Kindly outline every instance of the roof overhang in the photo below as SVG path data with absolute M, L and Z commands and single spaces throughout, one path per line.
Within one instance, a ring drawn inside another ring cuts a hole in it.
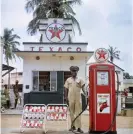
M 73 51 L 69 52 L 65 51 L 57 52 L 59 51 L 40 51 L 42 52 L 38 51 L 18 51 L 14 53 L 16 53 L 16 55 L 17 55 L 24 59 L 24 58 L 31 57 L 39 56 L 42 57 L 51 57 L 55 56 L 60 57 L 60 56 L 65 57 L 71 56 L 78 57 L 87 57 L 87 60 L 89 60 L 93 54 L 95 52 L 91 51 L 77 52 Z
M 3 75 L 2 73 L 2 77 L 9 73 L 13 70 L 14 70 L 14 67 L 9 66 L 4 64 L 2 64 L 2 71 L 6 71 Z

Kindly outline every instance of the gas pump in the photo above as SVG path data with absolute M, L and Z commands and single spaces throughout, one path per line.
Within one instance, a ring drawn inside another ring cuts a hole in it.
M 119 82 L 118 75 L 115 71 L 115 66 L 106 62 L 108 60 L 109 56 L 109 54 L 107 50 L 103 48 L 99 48 L 101 49 L 97 49 L 95 53 L 95 58 L 97 62 L 91 65 L 90 64 L 89 71 L 89 97 L 88 95 L 89 101 L 86 107 L 87 108 L 89 102 L 89 132 L 85 134 L 117 134 L 116 128 L 116 124 L 117 104 L 118 98 Z M 115 73 L 116 73 L 117 79 L 117 96 L 116 98 L 115 79 Z M 87 109 L 84 109 L 74 120 L 72 124 L 76 121 L 75 120 Z
M 109 134 L 114 134 L 118 133 L 116 131 L 116 119 L 115 119 L 114 118 L 114 113 L 116 112 L 116 103 L 115 84 L 115 69 L 114 65 L 106 64 L 102 63 L 99 64 L 95 64 L 90 66 L 89 70 L 90 86 L 90 92 L 89 96 L 90 100 L 89 104 L 90 110 L 90 116 L 89 121 L 90 119 L 89 129 L 89 133 L 92 134 L 99 133 L 103 133 L 107 131 L 110 127 L 113 121 L 114 120 L 115 120 L 115 123 L 114 121 L 113 125 L 108 133 Z M 115 117 L 116 118 L 116 115 Z

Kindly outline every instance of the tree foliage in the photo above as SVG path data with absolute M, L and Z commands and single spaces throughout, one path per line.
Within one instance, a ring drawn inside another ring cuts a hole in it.
M 15 54 L 13 51 L 17 51 L 18 50 L 17 46 L 20 45 L 20 42 L 16 41 L 21 38 L 16 34 L 13 34 L 13 31 L 15 30 L 6 28 L 4 30 L 4 33 L 2 37 L 1 38 L 3 45 L 3 51 L 5 55 L 5 59 L 7 63 L 8 64 L 9 64 L 9 60 L 16 59 Z
M 37 30 L 39 25 L 40 19 L 53 18 L 65 18 L 72 19 L 73 24 L 76 25 L 79 31 L 80 36 L 81 34 L 81 29 L 79 24 L 75 17 L 76 13 L 74 11 L 72 7 L 74 4 L 78 4 L 81 5 L 81 0 L 27 0 L 27 2 L 25 6 L 25 10 L 26 8 L 27 13 L 31 13 L 32 11 L 33 15 L 33 19 L 29 22 L 27 32 L 28 30 L 28 33 L 32 35 L 36 34 Z
M 129 75 L 129 73 L 125 72 L 123 76 L 124 76 L 124 79 L 133 79 L 133 76 Z
M 113 64 L 114 60 L 115 59 L 121 60 L 120 59 L 120 51 L 118 51 L 116 47 L 114 48 L 111 46 L 110 45 L 108 50 L 110 55 L 110 60 Z
M 16 59 L 14 51 L 18 51 L 18 45 L 20 45 L 19 41 L 16 41 L 21 38 L 16 34 L 13 34 L 14 30 L 12 29 L 5 28 L 4 31 L 4 33 L 2 37 L 1 38 L 1 43 L 3 46 L 3 51 L 5 56 L 5 60 L 8 66 L 9 66 L 9 60 L 11 60 Z M 8 87 L 10 87 L 10 72 L 8 75 Z

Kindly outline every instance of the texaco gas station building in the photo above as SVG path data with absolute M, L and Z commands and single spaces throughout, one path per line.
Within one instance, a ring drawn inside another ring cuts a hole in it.
M 24 47 L 24 51 L 20 51 L 16 52 L 17 55 L 23 58 L 23 86 L 24 100 L 24 104 L 29 103 L 39 103 L 43 104 L 54 103 L 61 104 L 59 103 L 64 103 L 64 83 L 66 79 L 70 76 L 69 67 L 73 65 L 79 66 L 80 69 L 78 75 L 84 80 L 86 80 L 87 76 L 87 65 L 86 67 L 87 62 L 93 54 L 92 50 L 91 52 L 87 51 L 87 47 L 88 43 L 82 42 L 71 42 L 69 38 L 73 33 L 73 30 L 72 21 L 68 19 L 45 19 L 47 20 L 42 20 L 40 21 L 39 30 L 42 35 L 43 35 L 42 42 L 23 42 Z

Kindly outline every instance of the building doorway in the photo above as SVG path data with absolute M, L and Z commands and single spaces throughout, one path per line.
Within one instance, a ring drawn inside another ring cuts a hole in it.
M 71 72 L 69 71 L 64 71 L 64 83 L 65 85 L 65 81 L 70 77 L 71 77 Z M 66 103 L 64 97 L 64 89 L 63 91 L 63 104 L 65 104 Z
M 70 77 L 71 77 L 71 72 L 69 71 L 64 71 L 64 83 L 65 85 L 65 81 Z

